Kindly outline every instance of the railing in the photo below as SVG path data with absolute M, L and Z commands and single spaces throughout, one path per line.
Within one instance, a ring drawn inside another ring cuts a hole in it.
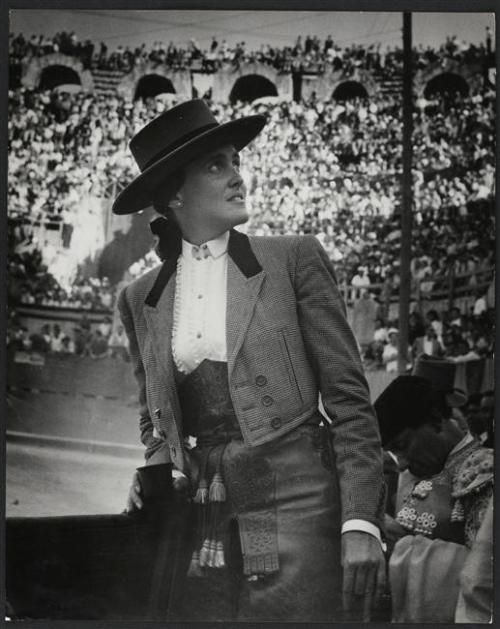
M 26 214 L 12 214 L 8 216 L 8 222 L 12 224 L 19 223 L 25 228 L 31 228 L 33 232 L 37 237 L 40 243 L 45 243 L 50 240 L 55 246 L 63 246 L 63 221 L 58 220 L 54 220 L 48 217 L 39 219 L 36 219 Z
M 476 291 L 486 292 L 494 276 L 494 267 L 489 267 L 466 272 L 456 273 L 451 272 L 446 276 L 437 276 L 425 279 L 435 285 L 430 293 L 423 293 L 420 288 L 420 282 L 415 282 L 411 294 L 411 301 L 417 304 L 420 310 L 426 305 L 433 305 L 437 302 L 444 302 L 446 309 L 456 304 L 456 300 L 474 301 Z M 385 284 L 380 283 L 367 286 L 352 286 L 345 283 L 340 286 L 341 293 L 347 306 L 352 306 L 361 296 L 367 290 L 380 300 L 387 310 L 399 300 L 399 286 L 392 286 L 388 291 Z M 476 281 L 471 283 L 473 277 Z

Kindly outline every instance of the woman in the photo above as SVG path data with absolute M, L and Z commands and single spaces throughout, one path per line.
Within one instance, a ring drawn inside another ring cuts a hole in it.
M 492 451 L 483 448 L 469 433 L 465 434 L 451 417 L 449 405 L 453 395 L 437 390 L 429 379 L 419 376 L 400 376 L 387 387 L 375 403 L 384 448 L 397 458 L 401 472 L 408 470 L 405 483 L 401 474 L 395 519 L 388 518 L 387 528 L 395 544 L 389 561 L 389 571 L 393 610 L 393 622 L 453 622 L 460 588 L 460 575 L 467 553 L 467 547 L 471 546 L 483 517 L 492 491 Z
M 129 285 L 120 295 L 119 306 L 139 387 L 141 407 L 140 429 L 147 462 L 169 461 L 189 478 L 198 515 L 192 538 L 192 557 L 185 589 L 187 603 L 169 614 L 172 620 L 333 620 L 340 617 L 342 588 L 345 608 L 360 607 L 368 614 L 373 593 L 383 588 L 384 566 L 378 526 L 384 499 L 380 444 L 359 357 L 330 264 L 320 245 L 312 237 L 248 238 L 232 228 L 248 219 L 238 152 L 258 134 L 266 120 L 261 116 L 251 116 L 219 125 L 203 101 L 195 100 L 178 105 L 152 121 L 134 137 L 129 145 L 142 173 L 118 196 L 113 208 L 118 215 L 138 211 L 152 204 L 163 217 L 154 225 L 164 263 Z M 319 391 L 331 423 L 333 451 L 317 405 Z M 129 510 L 142 507 L 137 477 L 130 490 Z

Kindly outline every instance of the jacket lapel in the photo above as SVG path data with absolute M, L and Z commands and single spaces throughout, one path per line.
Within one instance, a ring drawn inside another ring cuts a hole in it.
M 226 336 L 228 367 L 228 374 L 231 376 L 235 360 L 247 331 L 260 291 L 263 282 L 266 275 L 252 250 L 247 236 L 231 230 L 228 248 L 227 304 L 226 309 Z
M 175 273 L 172 274 L 158 299 L 156 306 L 152 306 L 145 303 L 143 310 L 148 330 L 152 338 L 152 351 L 156 358 L 157 364 L 161 365 L 168 382 L 173 378 L 173 370 L 171 356 L 171 342 L 173 323 L 173 312 L 175 292 Z
M 148 330 L 152 338 L 152 351 L 161 367 L 169 384 L 174 377 L 173 370 L 173 363 L 171 359 L 171 342 L 173 323 L 173 314 L 175 291 L 175 274 L 178 256 L 180 252 L 181 244 L 179 240 L 172 248 L 170 255 L 166 258 L 154 283 L 145 300 L 143 310 Z
M 231 229 L 228 247 L 227 301 L 226 310 L 226 335 L 228 366 L 229 375 L 231 374 L 235 360 L 246 333 L 266 274 L 252 250 L 248 236 Z M 174 251 L 165 261 L 150 292 L 145 300 L 144 311 L 145 320 L 153 342 L 152 350 L 166 377 L 168 382 L 173 382 L 173 362 L 171 358 L 171 342 L 173 323 L 173 311 L 175 292 L 175 269 L 179 251 Z

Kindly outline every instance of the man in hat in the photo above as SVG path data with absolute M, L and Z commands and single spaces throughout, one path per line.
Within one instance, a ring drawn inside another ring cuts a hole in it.
M 140 390 L 140 429 L 148 464 L 169 460 L 190 480 L 199 521 L 192 531 L 192 557 L 185 585 L 186 604 L 170 614 L 171 620 L 328 621 L 341 619 L 341 605 L 367 619 L 374 596 L 383 589 L 385 567 L 379 530 L 385 502 L 379 436 L 359 356 L 333 272 L 324 250 L 313 237 L 266 238 L 246 236 L 232 228 L 248 220 L 238 152 L 261 131 L 266 119 L 258 114 L 219 125 L 203 100 L 192 100 L 164 112 L 133 137 L 129 145 L 142 173 L 114 201 L 113 211 L 118 214 L 132 213 L 153 205 L 162 216 L 153 223 L 163 263 L 122 290 L 118 304 Z M 136 476 L 129 494 L 129 509 L 141 508 L 142 502 Z M 320 392 L 328 423 L 317 411 Z M 187 447 L 186 438 L 196 438 L 196 448 Z
M 383 448 L 395 457 L 401 471 L 394 519 L 386 516 L 386 528 L 392 547 L 389 564 L 393 617 L 394 622 L 430 623 L 453 622 L 457 603 L 460 583 L 459 578 L 466 552 L 465 546 L 473 542 L 475 531 L 481 521 L 491 495 L 491 474 L 480 477 L 482 471 L 492 472 L 491 451 L 481 447 L 481 443 L 469 433 L 465 433 L 450 416 L 449 405 L 461 403 L 459 395 L 450 391 L 447 361 L 436 361 L 427 372 L 427 365 L 418 371 L 434 376 L 434 384 L 429 378 L 418 375 L 399 376 L 383 391 L 374 404 L 379 423 Z

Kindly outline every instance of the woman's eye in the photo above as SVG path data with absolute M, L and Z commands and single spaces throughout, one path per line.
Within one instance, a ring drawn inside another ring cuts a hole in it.
M 209 171 L 212 172 L 218 172 L 219 168 L 220 170 L 220 166 L 219 162 L 212 162 L 209 166 Z

